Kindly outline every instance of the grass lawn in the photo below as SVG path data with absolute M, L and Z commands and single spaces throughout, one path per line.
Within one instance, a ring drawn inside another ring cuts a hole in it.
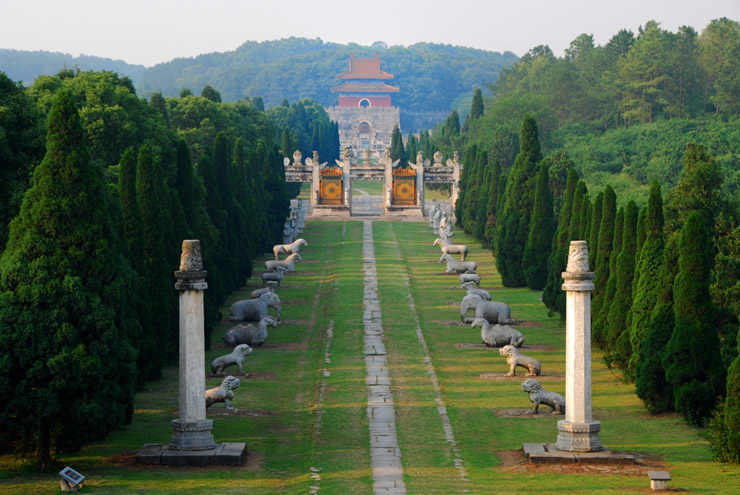
M 304 494 L 317 485 L 320 494 L 372 494 L 363 337 L 362 221 L 308 223 L 303 235 L 309 245 L 301 251 L 304 260 L 277 291 L 283 303 L 283 322 L 270 331 L 266 347 L 255 349 L 244 368 L 252 375 L 243 379 L 232 404 L 242 412 L 238 416 L 224 414 L 222 403 L 209 409 L 217 442 L 245 441 L 251 454 L 246 466 L 195 469 L 141 466 L 134 461 L 135 452 L 146 442 L 168 443 L 171 420 L 177 418 L 177 367 L 166 367 L 163 378 L 149 383 L 137 394 L 133 424 L 76 453 L 60 457 L 56 472 L 36 475 L 24 462 L 7 453 L 0 456 L 0 494 L 39 494 L 59 491 L 57 471 L 68 464 L 88 477 L 85 493 L 200 494 L 207 490 L 223 494 Z M 393 389 L 398 435 L 408 493 L 593 493 L 649 493 L 649 481 L 643 472 L 618 473 L 608 467 L 602 471 L 527 467 L 516 461 L 522 442 L 555 442 L 557 419 L 544 406 L 539 417 L 519 414 L 531 406 L 521 387 L 521 368 L 516 377 L 504 377 L 508 365 L 495 349 L 481 348 L 479 330 L 460 324 L 459 303 L 463 295 L 457 277 L 446 275 L 427 223 L 375 222 L 373 226 L 380 302 Z M 673 491 L 737 494 L 740 490 L 740 467 L 714 462 L 700 431 L 684 424 L 677 415 L 648 416 L 635 394 L 633 385 L 623 384 L 604 367 L 597 352 L 593 356 L 593 416 L 602 422 L 601 441 L 615 451 L 640 453 L 648 463 L 663 466 L 671 472 Z M 491 254 L 471 239 L 456 232 L 455 243 L 466 243 L 483 279 L 481 286 L 491 292 L 494 299 L 508 303 L 526 339 L 523 352 L 542 361 L 544 388 L 564 394 L 564 324 L 556 317 L 549 317 L 536 291 L 502 288 Z M 445 437 L 437 395 L 428 371 L 432 363 L 455 436 L 457 453 Z M 258 284 L 263 260 L 255 263 L 255 276 L 224 305 L 224 315 L 233 301 L 247 297 Z M 229 351 L 220 341 L 229 324 L 222 324 L 215 332 L 205 363 Z M 417 318 L 429 350 L 429 363 L 416 334 Z M 466 475 L 462 477 L 453 460 L 461 457 Z M 217 386 L 222 379 L 208 376 L 207 387 Z

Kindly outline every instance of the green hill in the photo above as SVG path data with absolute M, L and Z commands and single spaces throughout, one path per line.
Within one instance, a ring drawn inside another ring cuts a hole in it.
M 0 49 L 0 71 L 5 72 L 10 79 L 30 85 L 39 75 L 53 75 L 64 69 L 77 68 L 82 71 L 112 71 L 129 78 L 136 85 L 146 68 L 145 66 L 129 64 L 121 60 L 116 60 L 94 56 L 82 55 L 75 57 L 69 54 L 59 52 L 39 51 L 27 51 L 8 49 Z
M 441 44 L 419 43 L 407 47 L 397 46 L 390 47 L 381 42 L 368 46 L 324 42 L 320 39 L 291 38 L 257 43 L 250 40 L 232 52 L 204 54 L 194 58 L 180 58 L 147 69 L 136 87 L 143 96 L 158 90 L 166 96 L 175 96 L 184 88 L 188 88 L 196 95 L 207 84 L 218 90 L 225 101 L 233 101 L 248 96 L 261 96 L 268 107 L 279 105 L 285 97 L 291 102 L 308 96 L 324 106 L 336 105 L 337 95 L 330 92 L 330 88 L 338 84 L 336 76 L 347 70 L 350 54 L 355 53 L 359 56 L 380 55 L 382 69 L 395 75 L 393 84 L 400 87 L 400 91 L 394 98 L 394 104 L 401 108 L 401 123 L 404 130 L 432 127 L 434 122 L 441 120 L 454 108 L 466 113 L 474 89 L 494 82 L 500 70 L 518 61 L 518 57 L 510 52 L 501 53 Z

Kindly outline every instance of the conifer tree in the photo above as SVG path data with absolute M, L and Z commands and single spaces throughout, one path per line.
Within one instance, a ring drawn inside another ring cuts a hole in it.
M 599 231 L 603 209 L 604 192 L 600 191 L 595 198 L 592 207 L 591 224 L 591 228 L 588 239 L 589 243 L 589 253 L 592 253 L 589 259 L 591 272 L 593 271 L 596 265 L 598 253 L 598 239 Z
M 628 319 L 630 344 L 632 349 L 629 363 L 628 374 L 633 377 L 640 359 L 642 343 L 646 336 L 652 313 L 657 303 L 658 283 L 664 256 L 664 239 L 663 228 L 664 224 L 662 196 L 660 190 L 660 185 L 654 181 L 650 190 L 647 206 L 640 211 L 645 211 L 643 226 L 644 240 L 638 259 L 635 278 L 639 280 L 634 290 L 634 299 Z
M 556 231 L 548 260 L 548 279 L 542 295 L 543 301 L 547 308 L 564 316 L 565 308 L 564 304 L 565 298 L 561 297 L 563 280 L 561 276 L 566 267 L 569 245 L 568 232 L 573 205 L 573 200 L 578 181 L 578 175 L 575 168 L 570 168 L 568 174 Z M 563 307 L 558 303 L 559 299 L 563 301 Z
M 111 217 L 111 200 L 99 169 L 92 164 L 80 118 L 71 93 L 63 89 L 55 95 L 48 119 L 47 153 L 34 172 L 32 187 L 25 194 L 18 217 L 11 223 L 9 240 L 0 262 L 0 390 L 4 398 L 0 410 L 0 428 L 20 439 L 17 445 L 29 448 L 40 468 L 48 468 L 52 454 L 78 449 L 89 440 L 101 438 L 110 431 L 129 422 L 132 416 L 135 352 L 129 341 L 125 315 L 130 284 L 130 269 L 123 256 Z
M 221 103 L 221 96 L 219 92 L 209 85 L 205 85 L 202 90 L 201 96 L 207 99 L 216 103 Z
M 168 214 L 165 201 L 165 191 L 160 167 L 151 148 L 145 145 L 140 149 L 136 174 L 136 186 L 137 202 L 141 213 L 142 247 L 142 274 L 146 280 L 146 291 L 149 295 L 152 323 L 152 330 L 156 332 L 155 337 L 157 349 L 156 353 L 158 362 L 163 363 L 176 352 L 179 335 L 175 317 L 176 296 L 172 290 L 171 278 L 172 268 L 177 266 L 176 260 L 168 261 L 165 255 L 169 242 L 175 242 L 171 233 L 171 219 Z
M 292 135 L 288 127 L 285 127 L 281 136 L 281 151 L 283 156 L 288 158 L 292 161 L 292 156 L 294 151 L 295 151 L 293 142 Z
M 693 424 L 700 424 L 712 411 L 717 403 L 717 397 L 725 392 L 725 374 L 719 351 L 719 340 L 712 322 L 713 306 L 709 293 L 711 270 L 709 245 L 710 239 L 701 213 L 697 211 L 689 215 L 681 231 L 679 246 L 679 270 L 674 283 L 674 306 L 675 326 L 671 337 L 667 344 L 663 362 L 668 382 L 672 385 L 675 396 L 674 408 Z
M 673 304 L 673 283 L 678 270 L 678 235 L 672 235 L 666 243 L 663 259 L 659 272 L 659 277 L 656 298 L 656 305 L 651 314 L 645 337 L 640 347 L 639 354 L 635 368 L 635 391 L 649 412 L 655 414 L 673 410 L 674 402 L 673 388 L 667 380 L 663 363 L 667 344 L 671 337 L 675 324 Z
M 608 270 L 609 278 L 605 282 L 605 287 L 602 293 L 603 304 L 598 309 L 598 311 L 592 311 L 592 316 L 594 323 L 592 327 L 593 339 L 594 343 L 606 352 L 606 340 L 608 336 L 608 322 L 607 318 L 610 307 L 610 303 L 613 299 L 616 289 L 616 264 L 617 258 L 622 246 L 622 235 L 624 223 L 624 208 L 620 208 L 614 221 L 613 234 L 613 240 L 611 248 L 608 252 L 610 266 Z M 591 304 L 593 309 L 594 303 Z
M 399 166 L 405 165 L 405 152 L 402 135 L 400 130 L 396 124 L 393 130 L 391 138 L 391 158 L 394 162 L 400 159 Z
M 671 190 L 666 202 L 666 222 L 670 231 L 680 230 L 688 215 L 695 211 L 699 211 L 708 229 L 712 230 L 715 220 L 723 205 L 722 194 L 722 171 L 720 166 L 709 154 L 703 145 L 689 143 L 683 157 L 683 169 L 679 180 L 675 187 Z
M 549 176 L 546 164 L 541 164 L 537 177 L 533 211 L 529 235 L 523 256 L 523 264 L 525 277 L 529 288 L 536 291 L 543 290 L 546 284 L 548 272 L 547 268 L 548 256 L 548 250 L 551 245 L 555 228 L 552 216 L 553 208 L 553 200 L 549 185 Z
M 587 198 L 587 188 L 585 183 L 583 180 L 579 180 L 576 186 L 576 189 L 573 198 L 572 210 L 570 218 L 570 223 L 568 229 L 568 234 L 567 244 L 574 240 L 580 240 L 581 227 L 583 206 L 584 202 Z
M 537 165 L 541 159 L 541 155 L 538 134 L 537 124 L 533 116 L 528 115 L 523 118 L 520 135 L 520 151 L 508 175 L 501 228 L 497 234 L 498 240 L 497 267 L 502 277 L 503 286 L 512 287 L 524 286 L 526 282 L 524 275 L 522 263 L 522 256 L 529 232 L 530 222 L 534 201 L 535 181 L 537 173 Z
M 416 162 L 416 157 L 418 149 L 417 141 L 412 131 L 409 131 L 407 142 L 407 149 L 406 151 L 407 161 L 414 163 Z
M 460 180 L 460 190 L 454 207 L 456 222 L 457 226 L 464 226 L 464 214 L 466 203 L 470 199 L 466 199 L 469 195 L 469 188 L 468 184 L 472 184 L 475 181 L 471 178 L 475 176 L 475 169 L 478 147 L 474 142 L 468 149 L 463 158 L 462 170 Z
M 476 239 L 480 240 L 482 247 L 488 247 L 489 243 L 485 236 L 485 230 L 487 222 L 487 208 L 489 201 L 487 193 L 490 189 L 493 178 L 493 169 L 488 163 L 488 155 L 486 151 L 482 150 L 483 175 L 482 184 L 479 190 L 477 211 L 475 217 L 476 221 L 475 228 L 475 235 Z
M 175 185 L 179 198 L 184 210 L 188 214 L 186 218 L 189 222 L 189 228 L 192 233 L 195 228 L 195 213 L 199 207 L 197 199 L 190 148 L 185 140 L 181 138 L 178 142 L 176 155 L 177 171 L 177 175 Z
M 137 287 L 130 304 L 135 307 L 137 318 L 135 335 L 131 335 L 131 343 L 138 351 L 137 361 L 138 377 L 137 384 L 142 385 L 144 380 L 160 377 L 162 367 L 161 356 L 157 355 L 158 346 L 156 336 L 161 330 L 156 329 L 151 317 L 150 299 L 142 296 L 148 289 L 148 284 L 144 262 L 144 254 L 145 244 L 143 234 L 143 222 L 137 199 L 136 183 L 137 161 L 135 150 L 131 147 L 126 150 L 121 158 L 119 165 L 118 194 L 120 203 L 124 237 L 130 265 L 136 272 L 133 282 Z
M 617 257 L 616 268 L 616 288 L 607 316 L 607 353 L 604 358 L 608 363 L 625 371 L 632 351 L 629 336 L 627 321 L 628 314 L 632 303 L 632 282 L 635 270 L 636 235 L 638 211 L 634 201 L 630 201 L 625 209 L 624 224 L 622 235 L 622 248 Z
M 592 294 L 592 314 L 599 314 L 601 309 L 603 299 L 609 277 L 611 261 L 612 250 L 614 243 L 616 204 L 616 196 L 612 186 L 606 186 L 604 192 L 603 207 L 599 231 L 597 259 L 597 263 L 595 269 L 594 281 L 595 289 Z
M 485 214 L 486 221 L 484 233 L 485 245 L 492 248 L 493 242 L 493 238 L 495 234 L 495 230 L 497 215 L 497 208 L 499 193 L 499 181 L 501 174 L 500 164 L 498 160 L 494 160 L 491 167 L 491 178 L 489 182 L 489 188 L 486 197 L 487 197 L 486 216 Z
M 483 115 L 484 111 L 484 105 L 482 96 L 482 92 L 480 88 L 476 88 L 472 100 L 470 114 L 471 122 L 476 120 Z

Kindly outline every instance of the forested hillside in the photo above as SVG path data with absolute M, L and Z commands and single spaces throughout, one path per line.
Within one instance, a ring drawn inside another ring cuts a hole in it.
M 115 72 L 132 80 L 136 85 L 146 68 L 145 66 L 126 63 L 125 61 L 93 56 L 81 55 L 76 57 L 66 53 L 43 51 L 26 51 L 7 49 L 0 49 L 0 71 L 4 72 L 11 80 L 20 81 L 29 86 L 39 75 L 53 75 L 64 69 L 78 69 L 82 71 L 101 71 L 105 70 Z
M 226 102 L 246 97 L 262 96 L 266 107 L 278 106 L 284 99 L 294 101 L 308 96 L 324 106 L 336 105 L 337 95 L 330 92 L 330 88 L 338 84 L 337 75 L 347 70 L 351 52 L 362 56 L 380 55 L 382 69 L 395 75 L 393 83 L 402 89 L 394 98 L 394 104 L 401 108 L 401 126 L 406 131 L 430 127 L 454 108 L 466 109 L 475 88 L 494 82 L 502 68 L 507 67 L 519 59 L 511 52 L 500 53 L 440 44 L 420 43 L 407 47 L 397 46 L 388 47 L 383 43 L 377 43 L 369 47 L 355 44 L 344 45 L 302 38 L 292 38 L 275 41 L 248 42 L 232 52 L 204 54 L 194 58 L 182 58 L 147 69 L 137 86 L 141 94 L 146 96 L 150 91 L 160 91 L 166 96 L 175 96 L 185 87 L 198 94 L 207 83 L 219 91 Z
M 547 45 L 535 47 L 522 57 L 520 62 L 503 70 L 496 81 L 489 85 L 492 97 L 485 99 L 485 110 L 480 117 L 462 122 L 455 112 L 434 130 L 434 145 L 449 154 L 455 149 L 463 151 L 474 143 L 486 150 L 490 160 L 497 159 L 504 172 L 513 165 L 518 148 L 517 135 L 523 116 L 529 112 L 537 121 L 544 157 L 561 148 L 591 188 L 610 184 L 622 193 L 622 201 L 633 198 L 644 204 L 647 198 L 647 187 L 654 178 L 669 188 L 676 184 L 682 169 L 681 158 L 689 141 L 705 145 L 723 170 L 725 193 L 734 198 L 740 193 L 740 75 L 740 28 L 736 21 L 724 18 L 713 21 L 699 33 L 687 26 L 672 32 L 662 29 L 658 23 L 649 20 L 636 34 L 626 30 L 618 32 L 604 46 L 596 46 L 591 35 L 583 34 L 573 40 L 563 57 L 556 57 Z

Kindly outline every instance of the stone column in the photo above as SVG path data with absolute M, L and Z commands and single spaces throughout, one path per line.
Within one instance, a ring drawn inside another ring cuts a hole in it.
M 209 450 L 215 447 L 214 439 L 211 432 L 214 421 L 206 419 L 205 390 L 205 364 L 203 291 L 208 287 L 205 278 L 207 274 L 203 267 L 199 240 L 183 240 L 180 268 L 175 274 L 176 280 L 175 289 L 179 292 L 179 419 L 172 421 L 173 432 L 169 448 L 173 450 Z
M 417 155 L 416 165 L 417 173 L 416 181 L 417 197 L 417 201 L 421 208 L 421 214 L 423 218 L 426 212 L 425 203 L 424 175 L 424 169 L 423 156 L 420 151 Z
M 562 451 L 587 452 L 604 450 L 598 434 L 601 426 L 599 421 L 592 421 L 591 384 L 591 292 L 594 288 L 592 281 L 594 273 L 589 271 L 587 241 L 571 241 L 567 267 L 562 274 L 564 281 L 562 289 L 567 291 L 566 310 L 566 403 L 565 420 L 558 421 L 558 429 L 557 448 Z

